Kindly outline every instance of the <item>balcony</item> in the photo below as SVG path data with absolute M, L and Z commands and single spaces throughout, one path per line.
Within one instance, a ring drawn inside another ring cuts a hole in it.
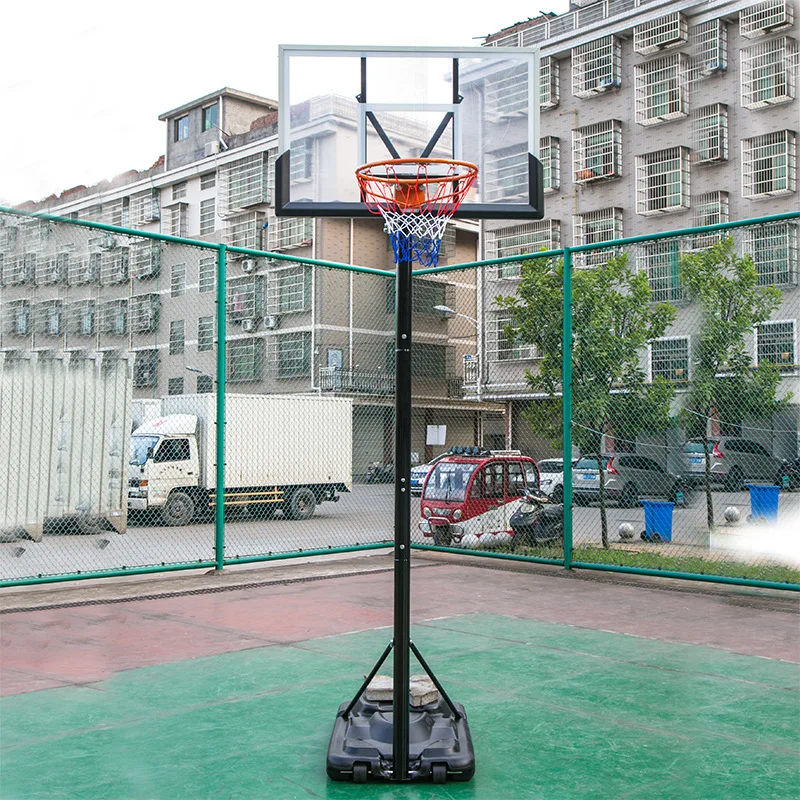
M 319 390 L 351 394 L 378 396 L 393 396 L 395 392 L 395 378 L 393 374 L 377 370 L 343 369 L 335 367 L 320 367 L 319 372 Z

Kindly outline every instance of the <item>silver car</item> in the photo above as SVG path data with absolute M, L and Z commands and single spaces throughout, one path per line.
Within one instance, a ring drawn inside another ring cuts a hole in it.
M 708 439 L 705 453 L 702 439 L 698 437 L 687 441 L 683 449 L 686 477 L 697 485 L 705 481 L 706 456 L 710 457 L 709 470 L 712 483 L 722 485 L 726 491 L 744 491 L 747 480 L 780 485 L 783 466 L 782 460 L 774 456 L 762 445 L 754 441 L 737 437 L 717 437 Z
M 676 502 L 685 503 L 687 499 L 685 482 L 682 477 L 665 469 L 653 459 L 637 454 L 615 454 L 603 456 L 605 496 L 612 500 L 616 500 L 621 507 L 629 508 L 638 505 L 641 498 L 661 498 Z M 597 457 L 583 457 L 577 463 L 573 471 L 573 488 L 576 505 L 584 505 L 594 500 L 598 500 L 600 495 L 600 484 Z

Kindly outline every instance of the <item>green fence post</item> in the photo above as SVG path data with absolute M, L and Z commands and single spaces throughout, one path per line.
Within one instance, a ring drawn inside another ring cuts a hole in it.
M 572 263 L 572 251 L 566 247 L 563 251 L 562 352 L 562 415 L 563 437 L 563 532 L 564 566 L 567 570 L 571 569 L 573 542 L 573 520 L 572 439 Z
M 217 366 L 216 417 L 216 448 L 217 460 L 216 464 L 215 513 L 215 556 L 216 570 L 221 571 L 224 565 L 225 511 L 224 491 L 225 481 L 225 408 L 226 372 L 226 246 L 220 244 L 217 255 Z

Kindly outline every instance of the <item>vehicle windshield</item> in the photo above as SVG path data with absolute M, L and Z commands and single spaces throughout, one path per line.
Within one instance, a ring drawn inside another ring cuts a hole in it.
M 147 461 L 149 451 L 154 448 L 159 440 L 159 436 L 131 436 L 130 455 L 130 463 L 141 466 Z
M 560 460 L 544 460 L 537 463 L 541 474 L 548 473 L 563 473 L 563 462 Z
M 703 454 L 703 445 L 702 441 L 690 441 L 685 444 L 683 449 L 685 453 L 690 453 Z M 712 450 L 716 442 L 714 441 L 708 441 L 706 447 L 709 452 Z
M 582 470 L 580 469 L 591 470 L 598 470 L 598 462 L 596 458 L 581 458 L 575 466 L 575 469 Z M 603 465 L 605 470 L 610 460 L 610 457 L 603 457 Z
M 477 464 L 439 462 L 428 477 L 424 495 L 424 499 L 460 502 L 465 500 L 467 486 L 472 475 L 477 468 Z

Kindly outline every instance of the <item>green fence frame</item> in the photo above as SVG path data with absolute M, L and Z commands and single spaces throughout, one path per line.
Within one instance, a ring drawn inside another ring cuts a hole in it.
M 226 280 L 227 254 L 232 253 L 305 265 L 372 275 L 394 279 L 394 271 L 295 256 L 167 235 L 0 206 L 0 214 L 27 217 L 215 251 L 217 255 L 217 314 L 218 346 L 216 366 L 217 396 L 216 420 L 218 454 L 216 476 L 217 497 L 224 496 L 225 399 L 226 389 Z M 800 219 L 800 211 L 763 217 L 625 238 L 610 241 L 433 268 L 415 270 L 412 275 L 419 276 L 547 258 L 562 258 L 564 266 L 562 318 L 563 342 L 572 342 L 572 280 L 573 254 L 619 248 L 636 244 Z M 390 548 L 391 542 L 226 559 L 224 555 L 225 539 L 225 503 L 217 503 L 215 507 L 214 560 L 89 572 L 0 581 L 0 588 L 101 578 L 203 569 L 222 571 L 225 566 Z M 562 566 L 567 570 L 583 569 L 800 592 L 800 584 L 775 582 L 715 575 L 573 561 L 573 488 L 571 470 L 564 471 L 564 553 L 561 559 L 482 551 L 460 550 L 456 552 L 478 557 Z M 562 371 L 564 382 L 562 394 L 563 433 L 562 448 L 564 463 L 571 461 L 573 440 L 572 397 L 572 346 L 563 348 Z M 423 551 L 455 552 L 449 548 L 412 543 L 412 549 Z

